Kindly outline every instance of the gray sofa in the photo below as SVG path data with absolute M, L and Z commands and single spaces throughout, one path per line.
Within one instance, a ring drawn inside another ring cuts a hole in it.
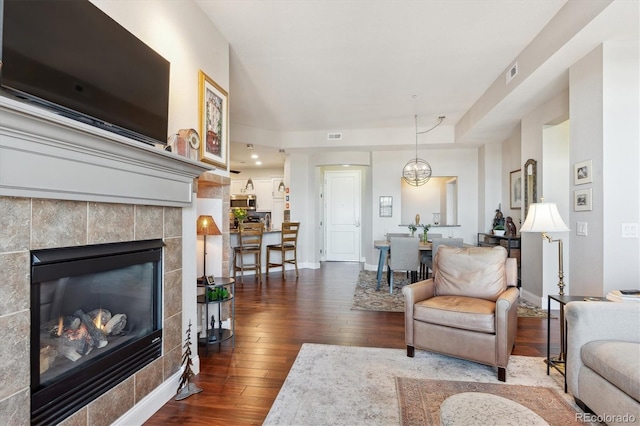
M 583 410 L 592 412 L 609 425 L 640 424 L 640 303 L 630 302 L 571 302 L 565 306 L 565 316 L 567 323 L 567 345 L 566 374 L 568 389 Z

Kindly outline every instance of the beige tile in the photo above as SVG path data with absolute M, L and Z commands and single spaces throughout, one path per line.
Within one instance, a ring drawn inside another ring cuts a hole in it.
M 32 234 L 31 249 L 62 247 L 82 245 L 87 245 L 87 203 L 75 201 L 32 199 Z
M 30 424 L 30 390 L 27 388 L 15 394 L 10 397 L 0 401 L 0 417 L 2 425 L 26 425 Z
M 88 424 L 92 426 L 106 426 L 110 425 L 134 406 L 134 377 L 132 376 L 127 379 L 88 405 Z
M 28 310 L 24 310 L 16 313 L 0 317 L 0 359 L 0 392 L 0 401 L 7 397 L 23 390 L 29 387 L 30 373 L 29 345 L 30 327 L 30 315 Z
M 0 234 L 0 253 L 29 250 L 31 217 L 31 200 L 26 198 L 6 197 L 0 197 L 0 218 L 3 230 Z
M 169 272 L 164 275 L 164 308 L 163 312 L 165 317 L 170 317 L 178 313 L 182 310 L 182 269 L 178 269 L 173 271 Z
M 14 253 L 0 254 L 0 271 L 2 271 L 2 280 L 0 283 L 0 316 L 7 315 L 19 311 L 29 309 L 30 305 L 30 277 L 29 273 L 30 267 L 29 252 L 24 252 L 20 253 L 16 252 Z
M 165 272 L 169 272 L 181 269 L 182 265 L 182 238 L 165 238 L 164 243 L 165 243 L 164 256 L 165 263 L 164 268 Z
M 181 366 L 182 351 L 182 347 L 178 346 L 172 350 L 164 353 L 163 360 L 164 380 L 168 379 L 174 374 L 180 370 Z
M 58 424 L 58 426 L 88 426 L 88 408 L 85 406 L 68 417 Z
M 151 363 L 135 374 L 135 403 L 139 402 L 156 388 L 162 384 L 163 380 L 163 360 L 160 358 Z
M 134 205 L 102 203 L 89 203 L 88 214 L 88 243 L 92 244 L 131 241 L 134 235 Z
M 181 312 L 171 317 L 165 318 L 163 325 L 163 353 L 166 353 L 172 350 L 176 347 L 181 347 L 183 342 L 182 327 L 182 317 Z
M 164 207 L 164 238 L 182 237 L 182 209 L 173 207 Z M 195 229 L 195 223 L 194 225 L 194 231 Z
M 135 226 L 134 231 L 136 240 L 161 239 L 163 238 L 163 208 L 158 206 L 135 206 Z

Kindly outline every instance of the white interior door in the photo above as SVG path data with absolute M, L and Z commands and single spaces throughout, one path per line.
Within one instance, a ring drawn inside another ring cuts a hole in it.
M 360 225 L 361 213 L 361 175 L 359 170 L 349 170 L 345 171 L 326 171 L 324 175 L 325 179 L 326 243 L 325 253 L 327 261 L 360 261 L 360 255 L 361 229 Z

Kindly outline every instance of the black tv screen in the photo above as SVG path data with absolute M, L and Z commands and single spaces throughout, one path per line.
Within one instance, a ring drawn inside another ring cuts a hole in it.
M 166 144 L 167 134 L 170 63 L 87 0 L 0 0 L 2 13 L 2 65 L 0 75 L 1 85 L 4 90 L 20 97 L 35 101 L 64 115 L 150 144 L 161 143 Z

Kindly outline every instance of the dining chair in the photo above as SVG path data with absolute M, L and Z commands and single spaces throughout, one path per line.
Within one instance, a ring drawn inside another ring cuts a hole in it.
M 387 233 L 386 236 L 387 241 L 390 242 L 390 239 L 393 237 L 410 237 L 410 234 L 408 233 Z
M 423 276 L 424 280 L 428 278 L 428 271 L 433 269 L 433 262 L 437 253 L 438 248 L 442 245 L 453 247 L 457 247 L 461 248 L 464 244 L 463 238 L 432 238 L 432 248 L 430 256 L 425 256 L 423 255 L 421 260 L 425 267 L 425 272 L 426 276 Z
M 425 279 L 428 278 L 428 268 L 426 264 L 427 260 L 432 258 L 432 252 L 428 251 L 421 251 L 421 259 L 420 270 L 419 274 L 421 279 Z M 432 233 L 428 232 L 428 241 L 432 241 L 434 239 L 438 239 L 443 237 L 443 234 L 437 233 Z
M 262 280 L 261 271 L 262 243 L 263 229 L 263 223 L 241 223 L 238 235 L 238 246 L 234 247 L 233 271 L 235 280 L 238 270 L 241 274 L 242 285 L 244 283 L 244 271 L 254 270 L 260 284 Z M 245 255 L 253 255 L 253 261 L 245 262 Z
M 394 271 L 407 271 L 410 275 L 412 283 L 417 281 L 417 275 L 420 264 L 419 245 L 419 240 L 416 238 L 392 237 L 390 240 L 390 251 L 388 261 L 388 278 L 391 295 L 393 292 L 393 279 Z M 376 289 L 379 290 L 379 283 Z
M 281 238 L 281 242 L 278 244 L 267 245 L 267 267 L 266 271 L 268 280 L 269 273 L 269 269 L 275 267 L 282 267 L 282 276 L 283 280 L 286 280 L 285 271 L 285 264 L 293 264 L 295 268 L 296 277 L 298 277 L 297 256 L 297 243 L 298 233 L 300 226 L 300 222 L 282 222 Z M 271 261 L 271 252 L 280 252 L 280 263 L 274 262 Z M 293 257 L 287 259 L 287 252 L 293 252 Z

